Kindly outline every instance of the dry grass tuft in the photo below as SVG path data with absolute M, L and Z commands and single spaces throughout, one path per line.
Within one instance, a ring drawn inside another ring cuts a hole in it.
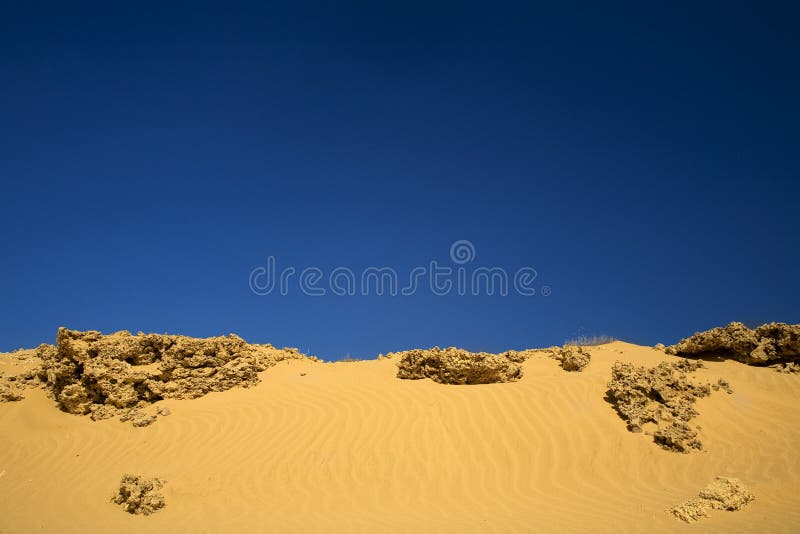
M 566 346 L 595 346 L 607 344 L 618 340 L 613 337 L 605 335 L 599 335 L 597 336 L 581 336 L 566 340 L 564 344 Z

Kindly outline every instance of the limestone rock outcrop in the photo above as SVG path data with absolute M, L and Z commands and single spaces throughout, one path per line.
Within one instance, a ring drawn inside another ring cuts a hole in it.
M 752 329 L 739 322 L 733 322 L 724 327 L 719 327 L 703 332 L 699 332 L 667 348 L 667 353 L 685 357 L 715 356 L 728 359 L 733 359 L 751 365 L 783 364 L 800 359 L 800 325 L 791 325 L 783 323 L 769 323 Z
M 453 347 L 441 349 L 437 347 L 428 350 L 417 349 L 386 355 L 390 357 L 399 357 L 397 377 L 403 379 L 419 379 L 428 378 L 443 384 L 482 384 L 517 381 L 522 377 L 522 362 L 526 359 L 522 352 L 510 351 L 501 354 L 475 353 Z
M 580 346 L 574 345 L 566 345 L 555 352 L 553 357 L 560 362 L 561 367 L 567 371 L 581 371 L 589 364 L 591 356 L 590 353 Z
M 642 432 L 651 423 L 653 440 L 665 449 L 686 453 L 693 449 L 701 449 L 702 445 L 695 430 L 688 423 L 697 413 L 693 406 L 695 399 L 709 395 L 712 389 L 710 385 L 700 385 L 691 381 L 687 375 L 701 367 L 703 362 L 685 360 L 673 363 L 663 362 L 653 368 L 639 367 L 632 364 L 618 361 L 613 364 L 611 380 L 608 384 L 607 399 L 611 402 L 622 419 L 626 421 L 628 430 L 634 432 Z
M 234 335 L 201 339 L 175 335 L 141 334 L 133 335 L 126 331 L 105 335 L 95 331 L 82 332 L 60 328 L 55 345 L 41 345 L 36 352 L 42 362 L 38 378 L 64 411 L 75 414 L 87 414 L 98 420 L 120 415 L 137 426 L 145 426 L 153 421 L 151 416 L 133 411 L 163 399 L 197 398 L 211 392 L 224 391 L 234 387 L 250 387 L 259 382 L 258 374 L 281 360 L 303 358 L 295 349 L 276 349 L 270 345 L 250 344 Z

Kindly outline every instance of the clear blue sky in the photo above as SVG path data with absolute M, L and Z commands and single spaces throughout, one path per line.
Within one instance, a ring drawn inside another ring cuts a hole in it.
M 123 329 L 207 336 L 234 332 L 251 341 L 293 346 L 330 359 L 436 345 L 491 351 L 556 344 L 578 334 L 606 334 L 638 343 L 672 342 L 696 331 L 735 320 L 800 322 L 798 183 L 800 179 L 800 49 L 798 8 L 786 3 L 575 4 L 562 8 L 480 4 L 358 2 L 282 6 L 266 3 L 6 2 L 0 15 L 0 239 L 0 351 L 54 341 L 57 326 L 108 331 Z M 447 264 L 451 242 L 469 239 L 478 251 L 473 265 L 537 269 L 537 283 L 552 287 L 551 296 L 436 296 L 423 290 L 412 296 L 254 295 L 247 284 L 250 272 L 273 255 L 281 266 L 360 269 L 386 265 L 404 273 L 434 260 Z

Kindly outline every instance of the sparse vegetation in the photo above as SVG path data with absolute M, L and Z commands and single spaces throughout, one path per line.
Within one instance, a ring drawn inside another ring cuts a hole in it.
M 353 357 L 348 351 L 344 357 L 338 360 L 335 360 L 335 362 L 353 362 L 364 361 L 368 359 L 366 358 Z
M 596 336 L 581 336 L 566 340 L 564 343 L 565 346 L 597 346 L 617 341 L 617 339 L 613 337 L 605 335 L 600 335 Z

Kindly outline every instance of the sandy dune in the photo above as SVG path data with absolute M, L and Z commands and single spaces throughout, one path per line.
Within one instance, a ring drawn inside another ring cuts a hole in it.
M 696 402 L 704 450 L 682 455 L 659 448 L 646 435 L 631 433 L 603 396 L 615 359 L 650 366 L 679 359 L 649 348 L 618 342 L 591 348 L 591 362 L 583 372 L 567 373 L 552 358 L 535 356 L 523 362 L 523 378 L 517 382 L 466 386 L 442 385 L 429 380 L 399 380 L 393 359 L 346 363 L 326 363 L 303 360 L 283 361 L 261 374 L 263 381 L 251 389 L 236 388 L 197 399 L 159 401 L 173 413 L 142 429 L 115 420 L 97 421 L 59 411 L 41 389 L 26 390 L 24 401 L 0 404 L 0 533 L 29 532 L 651 532 L 800 532 L 800 415 L 800 377 L 731 361 L 709 362 L 693 376 L 704 382 L 727 378 L 735 393 L 717 392 Z M 715 511 L 695 524 L 681 523 L 666 510 L 691 497 L 719 475 L 739 478 L 757 498 L 738 512 Z M 166 508 L 148 517 L 126 514 L 109 501 L 123 474 L 130 472 L 165 479 Z M 0 357 L 0 371 L 12 365 Z

